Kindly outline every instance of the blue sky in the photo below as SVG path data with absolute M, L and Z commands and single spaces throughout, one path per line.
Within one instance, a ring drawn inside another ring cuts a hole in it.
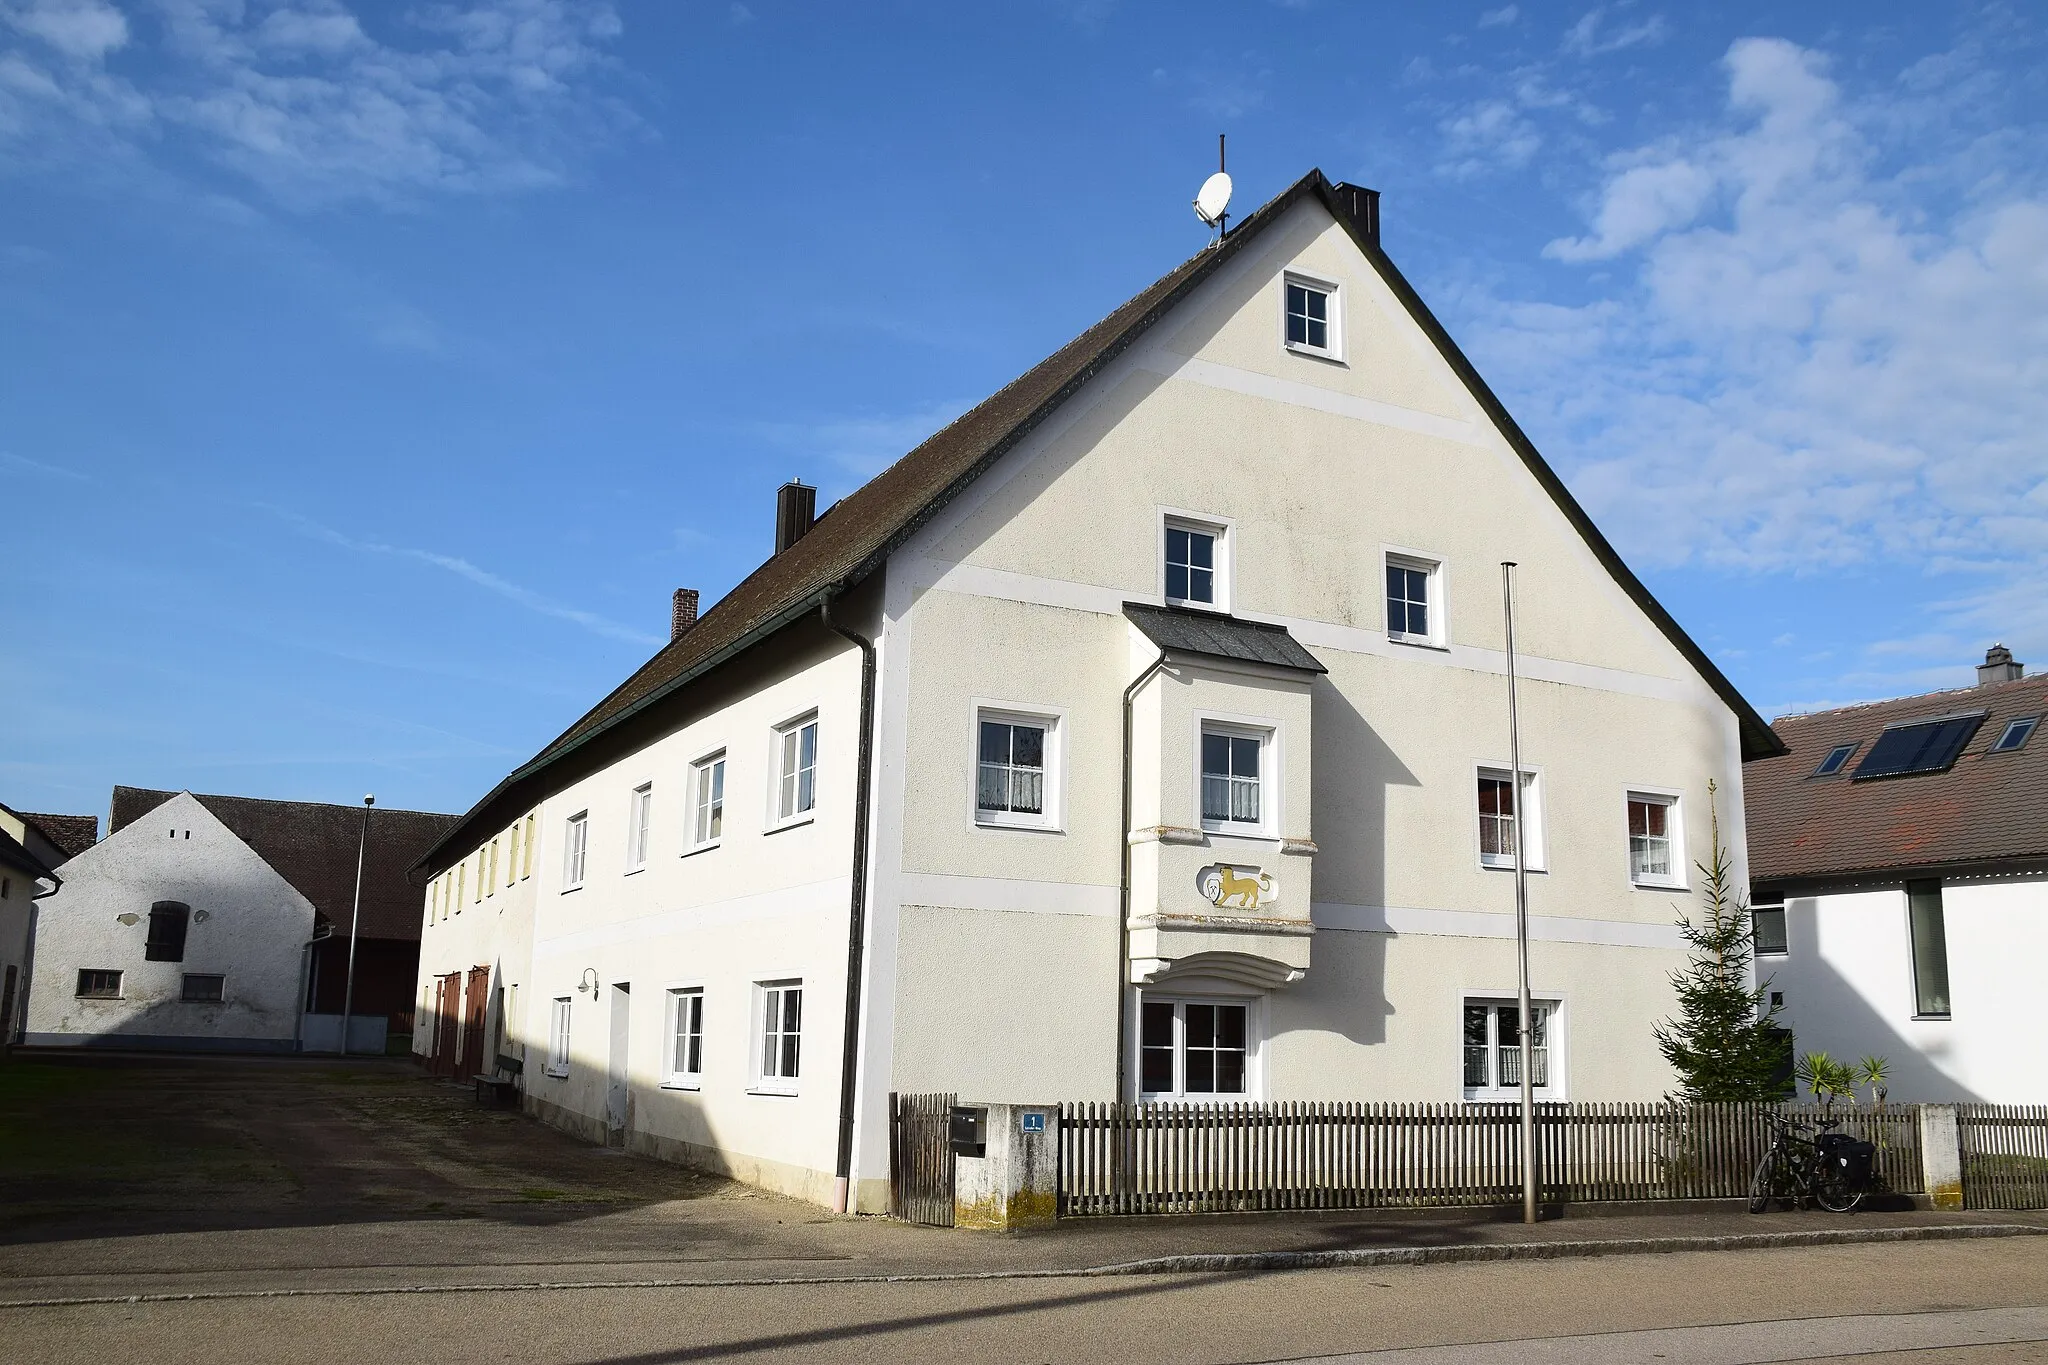
M 1993 638 L 2048 667 L 2048 209 L 2042 20 L 2007 6 L 1119 4 L 897 5 L 189 0 L 0 0 L 0 639 L 0 800 L 25 808 L 104 811 L 112 783 L 461 810 L 614 685 L 663 639 L 674 586 L 723 593 L 767 553 L 773 486 L 795 474 L 837 497 L 1202 244 L 1187 203 L 1227 131 L 1241 207 L 1314 167 L 1383 190 L 1385 243 L 1625 555 L 1762 710 L 1781 711 L 1961 683 Z

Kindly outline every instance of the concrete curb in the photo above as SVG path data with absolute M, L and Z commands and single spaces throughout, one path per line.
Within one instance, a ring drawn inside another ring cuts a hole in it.
M 521 1282 L 203 1291 L 59 1297 L 0 1301 L 0 1310 L 127 1304 L 328 1297 L 649 1289 L 705 1289 L 1093 1278 L 1116 1276 L 1266 1272 L 1313 1269 L 1406 1266 L 1710 1251 L 1730 1251 L 2048 1235 L 2048 1226 L 2024 1224 L 1964 1224 L 1720 1235 L 1508 1243 L 1474 1243 L 1435 1247 L 1174 1255 L 1091 1267 L 1002 1271 L 708 1279 L 702 1278 Z

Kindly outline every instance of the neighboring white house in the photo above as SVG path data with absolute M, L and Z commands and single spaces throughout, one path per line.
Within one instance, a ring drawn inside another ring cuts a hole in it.
M 952 1091 L 972 1100 L 1487 1099 L 1514 1094 L 1513 806 L 1525 807 L 1542 1099 L 1651 1100 L 1672 1083 L 1651 1036 L 1684 953 L 1674 926 L 1708 839 L 1710 780 L 1741 865 L 1742 760 L 1778 750 L 1770 730 L 1627 570 L 1378 246 L 1376 195 L 1314 173 L 818 518 L 801 484 L 781 490 L 775 555 L 596 707 L 483 799 L 428 856 L 420 1006 L 443 1020 L 415 1045 L 487 1033 L 476 1054 L 520 1062 L 527 1109 L 565 1128 L 840 1206 L 885 1206 L 890 1091 Z M 1511 777 L 1500 565 L 1517 561 L 1523 766 Z
M 2048 1070 L 2039 1045 L 2042 979 L 2048 959 L 2048 801 L 2048 676 L 2029 678 L 2002 645 L 1994 647 L 1978 670 L 1978 686 L 1783 718 L 1774 724 L 1790 751 L 1748 765 L 1751 871 L 1759 973 L 1779 997 L 1798 1052 L 1821 1051 L 1846 1062 L 1877 1054 L 1890 1062 L 1889 1095 L 1904 1101 L 2048 1102 Z
M 54 893 L 63 880 L 57 871 L 76 849 L 90 845 L 98 822 L 93 817 L 47 816 L 20 813 L 0 804 L 0 1047 L 19 1040 L 21 1011 L 32 955 L 33 932 L 39 907 L 34 903 Z
M 38 903 L 24 1041 L 31 1045 L 250 1051 L 330 1050 L 339 1046 L 350 925 L 359 920 L 350 1047 L 382 1051 L 388 1021 L 409 1022 L 411 982 L 416 972 L 416 918 L 392 912 L 413 897 L 403 871 L 448 825 L 453 817 L 406 811 L 364 808 L 115 787 L 107 836 L 62 864 L 63 887 Z M 359 849 L 364 857 L 360 910 L 356 895 Z

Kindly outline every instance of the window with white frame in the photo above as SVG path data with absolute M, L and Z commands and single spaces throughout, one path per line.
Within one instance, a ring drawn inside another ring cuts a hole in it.
M 587 811 L 570 816 L 567 821 L 566 832 L 564 872 L 564 890 L 579 888 L 584 883 L 587 857 L 588 819 Z
M 778 821 L 793 821 L 812 811 L 815 807 L 818 723 L 815 714 L 789 723 L 778 729 L 776 738 L 777 778 L 775 817 Z
M 651 827 L 652 787 L 650 783 L 639 786 L 632 792 L 629 806 L 627 864 L 627 872 L 640 870 L 647 864 Z
M 570 1044 L 571 997 L 555 997 L 552 1002 L 547 1073 L 559 1077 L 567 1075 L 569 1070 Z
M 1244 1097 L 1251 1093 L 1251 1061 L 1253 1054 L 1250 1005 L 1243 1002 L 1162 999 L 1148 995 L 1141 1001 L 1139 1088 L 1145 1098 L 1197 1098 Z
M 1223 527 L 1170 518 L 1165 524 L 1164 545 L 1164 596 L 1168 603 L 1224 610 Z
M 505 866 L 504 884 L 509 888 L 516 883 L 521 847 L 521 826 L 519 822 L 514 822 L 510 829 L 509 837 L 508 854 Z
M 982 824 L 1046 828 L 1055 824 L 1055 772 L 1056 722 L 1051 718 L 981 708 L 977 713 L 976 820 Z
M 1440 562 L 1413 556 L 1389 553 L 1385 557 L 1385 597 L 1387 632 L 1390 639 L 1401 644 L 1441 645 L 1444 641 Z
M 755 1060 L 755 1089 L 771 1093 L 795 1093 L 800 1076 L 801 1054 L 803 987 L 799 980 L 760 982 L 756 984 L 757 1046 Z
M 666 1084 L 694 1088 L 701 1083 L 703 1066 L 703 1017 L 704 993 L 702 987 L 673 988 L 669 992 L 670 1037 Z
M 1506 768 L 1481 767 L 1477 775 L 1477 811 L 1481 865 L 1492 868 L 1511 868 L 1515 865 L 1517 797 Z M 1523 865 L 1530 870 L 1543 869 L 1542 804 L 1538 774 L 1525 769 L 1520 777 L 1521 832 L 1524 843 Z
M 1254 832 L 1264 829 L 1267 813 L 1265 782 L 1270 732 L 1206 722 L 1202 727 L 1200 750 L 1201 776 L 1201 814 L 1204 828 L 1220 831 Z
M 532 875 L 537 839 L 537 813 L 529 813 L 525 820 L 525 855 L 520 874 L 522 878 Z
M 1783 956 L 1789 953 L 1786 924 L 1786 908 L 1782 905 L 1759 905 L 1751 907 L 1752 937 L 1752 949 L 1755 956 Z
M 488 884 L 483 887 L 485 895 L 495 895 L 496 877 L 499 860 L 499 840 L 494 838 L 488 845 L 487 866 Z M 480 857 L 480 877 L 486 876 L 486 865 L 484 857 Z
M 1341 321 L 1338 292 L 1334 284 L 1288 273 L 1284 280 L 1285 344 L 1287 349 L 1332 359 L 1341 358 Z
M 1678 799 L 1670 794 L 1630 792 L 1627 799 L 1628 844 L 1631 881 L 1640 886 L 1675 887 L 1684 886 L 1684 860 Z
M 1467 1099 L 1505 1099 L 1520 1094 L 1522 1056 L 1519 1005 L 1515 1000 L 1467 999 L 1463 1005 L 1463 1087 Z M 1532 1088 L 1539 1098 L 1554 1095 L 1552 1056 L 1556 1001 L 1531 1001 Z
M 714 847 L 722 838 L 726 759 L 722 751 L 698 761 L 693 767 L 693 782 L 691 842 L 694 848 Z

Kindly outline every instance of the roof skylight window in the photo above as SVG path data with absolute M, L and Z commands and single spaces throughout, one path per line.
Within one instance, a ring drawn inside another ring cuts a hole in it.
M 2007 752 L 2020 749 L 2027 741 L 2039 723 L 2039 716 L 2013 719 L 2008 723 L 1999 738 L 1991 747 L 1990 752 Z
M 1857 781 L 1945 771 L 1951 766 L 1984 720 L 1984 712 L 1891 725 L 1882 732 L 1856 769 L 1852 778 Z
M 1858 746 L 1854 743 L 1834 746 L 1811 775 L 1820 778 L 1838 773 Z

